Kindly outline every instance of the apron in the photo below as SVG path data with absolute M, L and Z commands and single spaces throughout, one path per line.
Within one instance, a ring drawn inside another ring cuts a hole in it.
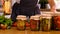
M 23 15 L 30 16 L 38 14 L 40 14 L 40 11 L 38 5 L 37 6 L 38 0 L 21 0 L 20 3 L 19 7 L 18 5 L 17 7 L 18 4 L 15 5 L 15 3 L 12 10 L 12 14 L 11 18 L 14 20 L 15 20 L 17 15 Z M 16 8 L 15 9 L 15 7 L 16 7 Z
M 40 14 L 39 7 L 37 5 L 38 0 L 21 0 L 20 3 L 20 9 L 19 10 L 21 11 L 17 11 L 21 14 L 18 15 L 22 15 L 31 16 L 36 14 Z M 19 14 L 17 12 L 15 13 Z

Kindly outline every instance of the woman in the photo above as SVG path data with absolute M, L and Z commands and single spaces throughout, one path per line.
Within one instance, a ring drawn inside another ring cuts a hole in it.
M 39 7 L 37 6 L 38 0 L 17 0 L 17 2 L 13 5 L 13 7 L 12 7 L 12 14 L 11 14 L 11 17 L 13 21 L 16 21 L 16 17 L 17 17 L 17 15 L 26 15 L 26 16 L 29 16 L 29 17 L 33 15 L 40 14 L 40 10 L 39 10 Z M 54 0 L 52 1 L 52 0 L 48 0 L 51 6 L 51 11 L 53 11 L 55 8 L 54 7 L 55 7 Z M 51 3 L 53 3 L 51 4 Z M 20 2 L 19 1 L 20 1 Z M 52 8 L 53 7 L 53 8 Z

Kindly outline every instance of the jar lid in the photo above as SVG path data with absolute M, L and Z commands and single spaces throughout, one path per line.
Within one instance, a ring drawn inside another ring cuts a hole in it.
M 39 17 L 41 16 L 36 15 L 35 16 L 31 16 L 31 18 L 29 19 L 39 20 Z
M 46 18 L 49 19 L 53 16 L 50 14 L 42 14 L 42 16 L 41 14 L 42 18 Z
M 19 20 L 17 19 L 26 20 L 27 19 L 26 16 L 22 15 L 18 15 L 16 19 Z
M 42 17 L 50 17 L 54 15 L 48 14 L 41 14 Z
M 47 16 L 42 16 L 39 18 L 43 18 L 50 19 L 53 17 Z

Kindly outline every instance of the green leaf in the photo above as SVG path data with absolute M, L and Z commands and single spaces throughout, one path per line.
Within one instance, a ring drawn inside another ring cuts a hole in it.
M 12 20 L 10 19 L 5 18 L 5 23 L 8 25 L 12 25 Z
M 0 16 L 0 22 L 1 24 L 4 20 L 4 15 Z

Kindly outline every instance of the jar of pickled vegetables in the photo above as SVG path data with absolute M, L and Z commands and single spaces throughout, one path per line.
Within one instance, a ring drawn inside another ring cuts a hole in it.
M 42 14 L 40 18 L 40 26 L 43 32 L 44 31 L 49 31 L 51 26 L 51 15 L 49 14 Z
M 60 12 L 59 12 L 55 13 L 55 15 L 53 17 L 53 21 L 52 21 L 54 24 L 54 29 L 59 30 L 60 30 Z
M 26 16 L 20 15 L 18 15 L 16 19 L 17 19 L 17 29 L 20 30 L 25 30 L 26 26 L 25 28 L 26 18 Z
M 30 21 L 30 27 L 32 31 L 39 31 L 40 27 L 39 29 L 40 24 L 39 26 L 40 23 L 39 20 L 39 16 L 31 16 Z

